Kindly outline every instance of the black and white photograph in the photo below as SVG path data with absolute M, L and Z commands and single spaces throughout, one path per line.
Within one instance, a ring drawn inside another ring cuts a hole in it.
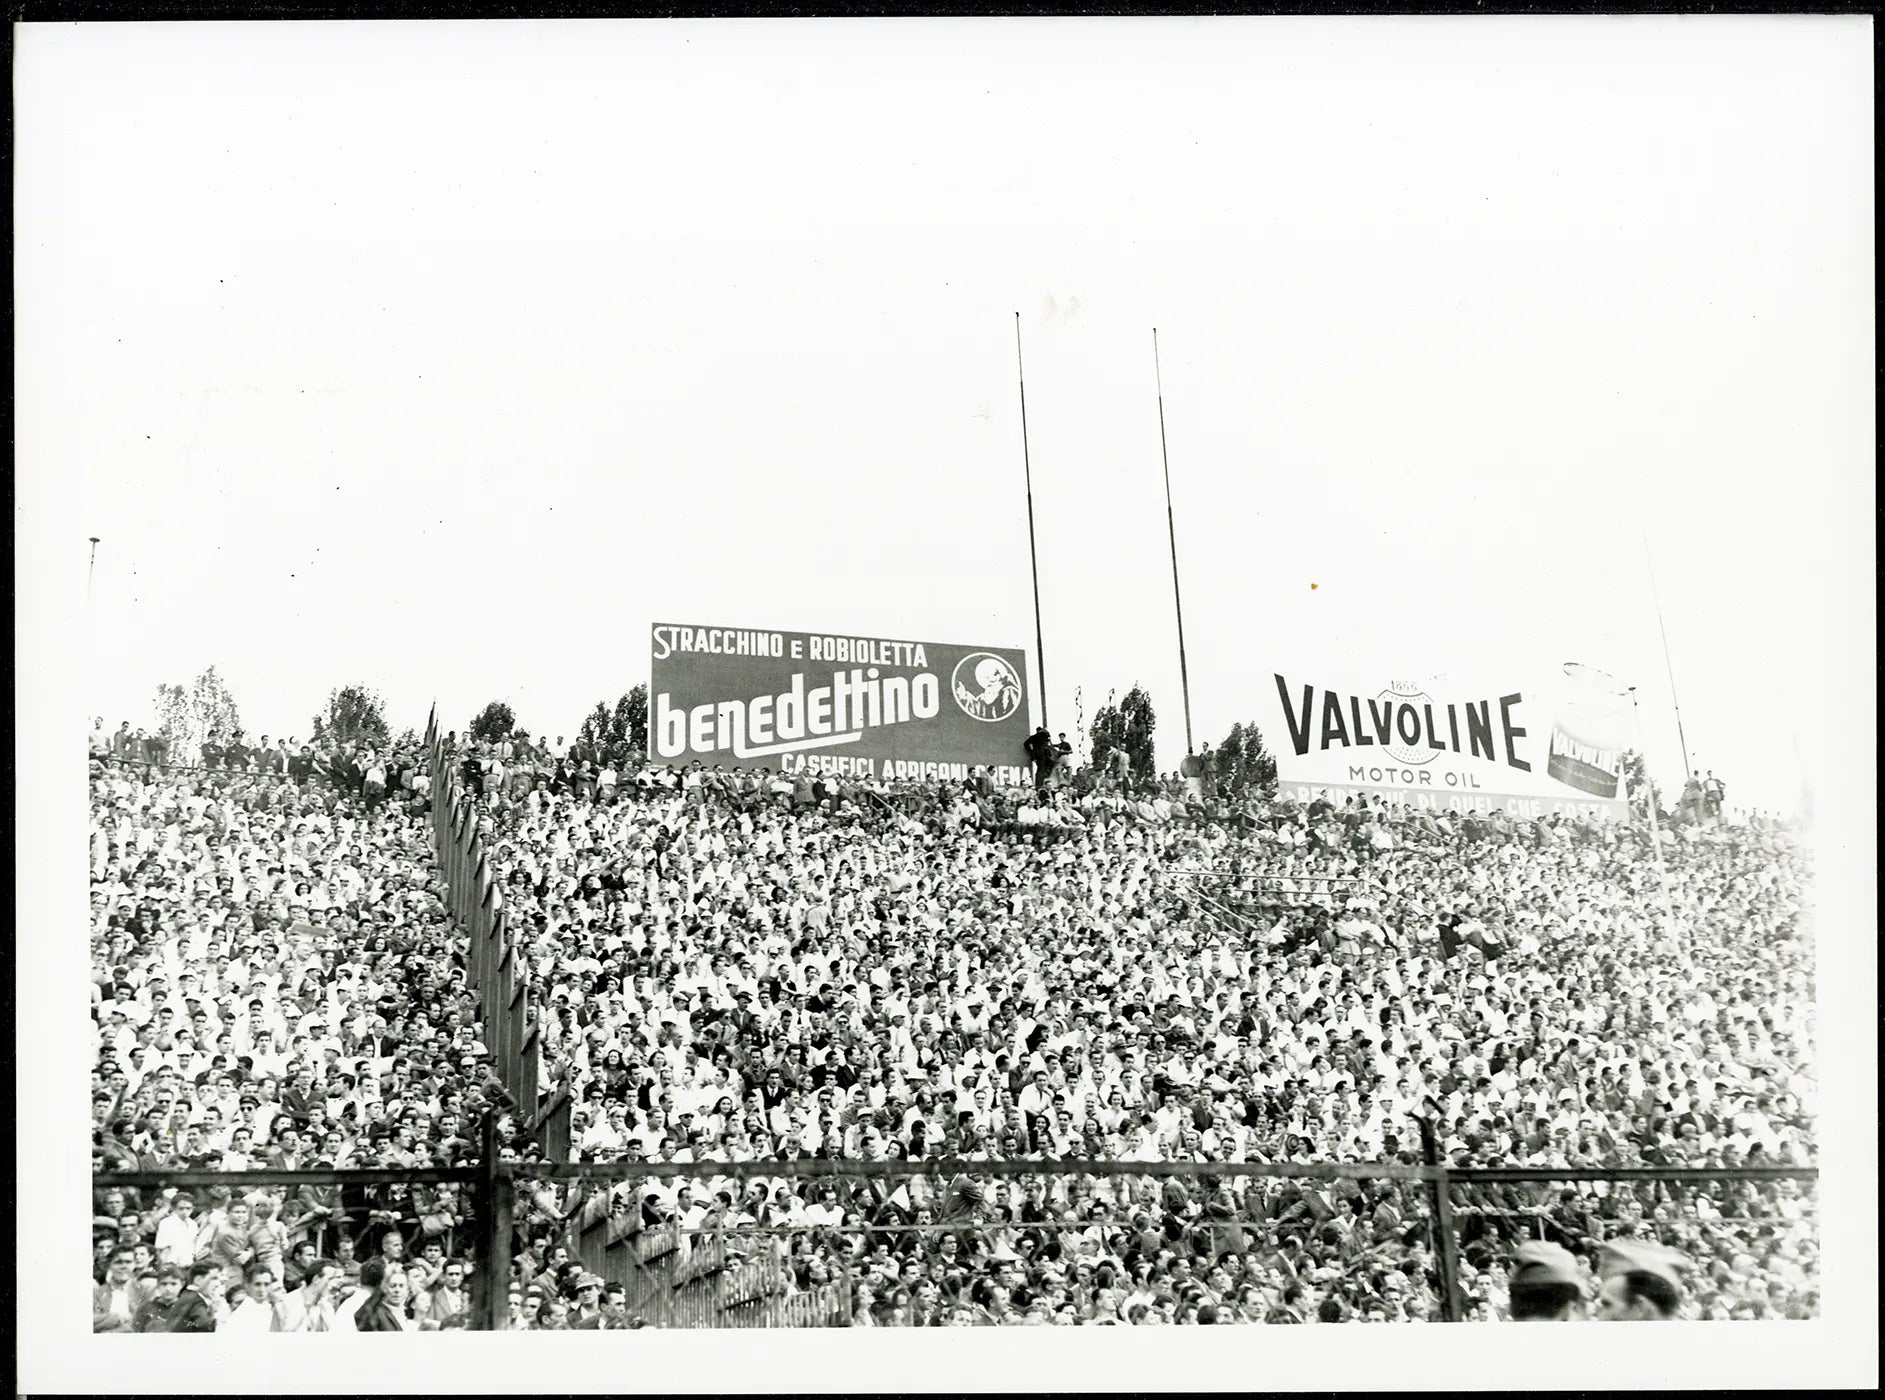
M 824 1391 L 1860 1387 L 1877 1384 L 1874 40 L 1870 15 L 1416 16 L 253 21 L 15 24 L 18 1336 L 21 1391 Z

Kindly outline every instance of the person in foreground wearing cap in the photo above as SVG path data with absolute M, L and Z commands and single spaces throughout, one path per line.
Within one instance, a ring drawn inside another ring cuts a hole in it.
M 626 1289 L 623 1284 L 598 1281 L 600 1285 L 600 1306 L 596 1313 L 578 1318 L 570 1324 L 572 1330 L 625 1330 L 630 1326 L 626 1312 Z M 596 1276 L 585 1274 L 585 1280 Z
M 575 1283 L 576 1300 L 568 1316 L 566 1327 L 572 1330 L 599 1330 L 603 1320 L 602 1292 L 606 1282 L 599 1276 L 585 1271 L 578 1274 Z
M 1571 1321 L 1584 1319 L 1588 1287 L 1587 1276 L 1575 1257 L 1561 1245 L 1552 1242 L 1531 1240 L 1516 1245 L 1508 1283 L 1510 1318 L 1515 1321 Z
M 1598 1297 L 1597 1318 L 1608 1321 L 1676 1321 L 1684 1299 L 1680 1271 L 1691 1263 L 1685 1254 L 1652 1241 L 1612 1240 L 1599 1245 L 1599 1274 L 1603 1282 Z

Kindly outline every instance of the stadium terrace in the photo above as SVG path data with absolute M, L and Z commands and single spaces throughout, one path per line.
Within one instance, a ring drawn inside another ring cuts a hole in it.
M 102 724 L 91 737 L 92 1164 L 144 1183 L 93 1182 L 93 1330 L 100 1332 L 442 1331 L 484 1324 L 528 1332 L 667 1326 L 979 1326 L 1354 1322 L 1578 1316 L 1808 1320 L 1819 1313 L 1817 1204 L 1810 1181 L 1817 1110 L 1808 861 L 1789 824 L 1723 809 L 1721 785 L 1692 789 L 1662 826 L 1577 812 L 1447 811 L 1358 793 L 1336 798 L 1232 781 L 1205 755 L 1184 776 L 1054 760 L 1028 782 L 1019 766 L 844 765 L 845 748 L 782 755 L 784 770 L 654 762 L 627 740 L 442 739 L 385 752 L 209 741 L 200 759 Z M 849 671 L 701 719 L 753 740 L 753 708 L 795 729 L 870 721 L 938 702 L 935 689 Z M 489 1007 L 490 938 L 475 953 L 462 908 L 468 843 L 446 847 L 447 829 L 476 840 L 517 993 L 533 1024 L 522 1046 Z M 525 1172 L 502 1250 L 469 1182 L 484 1132 Z M 1450 1166 L 1517 1170 L 1508 1184 L 1458 1190 L 1446 1228 L 1418 1181 L 1422 1118 Z M 342 1175 L 334 1185 L 256 1183 L 267 1172 Z M 1456 1245 L 1458 1299 L 1446 1303 L 1441 1241 Z M 1706 1184 L 1648 1177 L 1693 1168 Z

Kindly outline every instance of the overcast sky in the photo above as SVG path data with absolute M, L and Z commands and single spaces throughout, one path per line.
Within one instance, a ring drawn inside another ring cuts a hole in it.
M 83 603 L 87 535 L 99 535 L 87 709 L 147 724 L 155 685 L 219 666 L 251 732 L 303 735 L 331 686 L 358 681 L 383 691 L 395 728 L 506 698 L 529 729 L 572 734 L 586 709 L 646 678 L 653 618 L 1033 647 L 1013 313 L 1024 330 L 1050 720 L 1059 729 L 1137 681 L 1155 697 L 1165 768 L 1184 751 L 1150 330 L 1159 327 L 1196 735 L 1215 743 L 1282 671 L 1338 656 L 1370 674 L 1502 674 L 1577 659 L 1639 685 L 1653 770 L 1680 782 L 1681 763 L 1643 541 L 1654 554 L 1691 758 L 1725 776 L 1736 802 L 1792 806 L 1804 764 L 1834 774 L 1851 750 L 1841 715 L 1871 731 L 1873 338 L 1870 34 L 1863 22 L 1642 20 L 1580 25 L 1514 21 L 743 25 L 103 26 L 25 30 L 19 50 L 20 508 L 55 587 Z

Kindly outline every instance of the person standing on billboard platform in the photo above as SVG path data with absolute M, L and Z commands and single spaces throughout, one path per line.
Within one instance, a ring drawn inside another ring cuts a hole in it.
M 1025 741 L 1024 748 L 1034 768 L 1036 793 L 1044 793 L 1053 768 L 1054 758 L 1054 744 L 1046 726 L 1042 725 Z
M 1073 746 L 1068 740 L 1065 732 L 1061 732 L 1053 749 L 1054 770 L 1056 786 L 1070 786 L 1072 779 L 1072 762 Z
M 1703 817 L 1705 800 L 1703 790 L 1699 779 L 1691 775 L 1685 783 L 1681 799 L 1681 804 L 1683 820 L 1691 824 L 1699 823 Z
M 1205 771 L 1204 761 L 1196 752 L 1188 751 L 1181 764 L 1181 771 L 1184 781 L 1187 797 L 1193 799 L 1201 799 L 1203 794 L 1203 783 Z

